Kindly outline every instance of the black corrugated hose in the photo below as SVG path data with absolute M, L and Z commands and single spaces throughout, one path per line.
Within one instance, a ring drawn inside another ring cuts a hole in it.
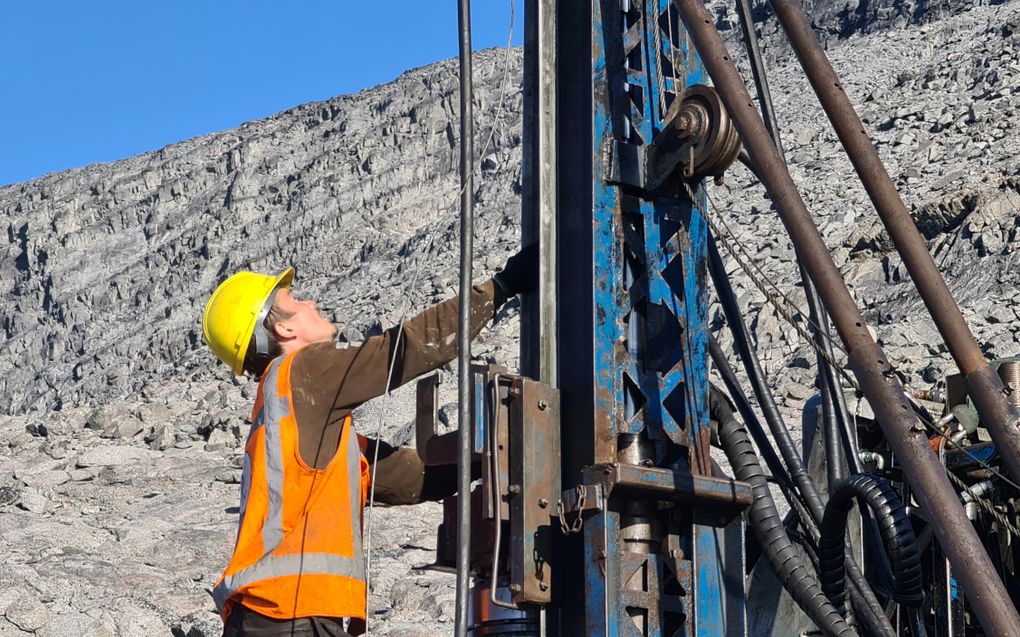
M 870 474 L 857 474 L 833 484 L 820 528 L 821 534 L 818 545 L 819 567 L 822 588 L 826 596 L 841 612 L 845 613 L 845 561 L 847 516 L 857 498 L 866 504 L 873 515 L 892 568 L 891 598 L 909 608 L 918 608 L 923 601 L 922 576 L 919 550 L 911 522 L 895 490 L 883 480 Z
M 815 524 L 819 524 L 824 512 L 824 505 L 782 418 L 757 358 L 716 245 L 714 237 L 709 234 L 708 242 L 709 270 L 722 308 L 734 337 L 734 344 L 740 356 L 766 422 L 784 461 L 806 507 Z M 847 570 L 851 584 L 851 598 L 859 620 L 866 632 L 877 637 L 895 637 L 896 634 L 878 601 L 852 556 L 847 556 Z
M 747 431 L 735 418 L 731 404 L 720 390 L 712 385 L 710 395 L 710 417 L 719 424 L 719 440 L 737 479 L 748 482 L 752 486 L 753 500 L 748 514 L 751 527 L 756 534 L 763 552 L 783 586 L 814 623 L 827 635 L 849 637 L 856 634 L 845 621 L 834 605 L 827 600 L 813 572 L 796 550 L 787 533 L 771 495 L 770 490 Z

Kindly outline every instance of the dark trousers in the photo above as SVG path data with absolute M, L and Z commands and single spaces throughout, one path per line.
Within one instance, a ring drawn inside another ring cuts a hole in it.
M 322 617 L 299 618 L 291 620 L 277 620 L 262 615 L 237 603 L 231 611 L 224 629 L 223 637 L 351 637 L 338 619 Z

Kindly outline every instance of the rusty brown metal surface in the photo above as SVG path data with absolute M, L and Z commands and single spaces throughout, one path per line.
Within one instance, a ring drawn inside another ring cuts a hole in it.
M 968 378 L 968 388 L 982 421 L 1001 450 L 1003 460 L 1011 476 L 1020 479 L 1020 411 L 1007 404 L 1003 382 L 990 369 L 987 361 L 950 292 L 911 216 L 902 201 L 872 142 L 802 10 L 795 0 L 770 0 L 807 76 L 914 282 L 950 352 L 964 376 Z
M 636 490 L 646 494 L 653 494 L 662 499 L 677 502 L 691 503 L 696 501 L 702 506 L 742 509 L 752 502 L 752 492 L 749 484 L 727 478 L 680 473 L 666 469 L 625 464 L 596 465 L 590 471 L 593 477 L 602 474 L 602 481 L 610 492 Z
M 508 499 L 508 489 L 511 482 L 510 471 L 511 459 L 509 449 L 511 422 L 511 405 L 514 401 L 510 399 L 512 392 L 511 385 L 516 379 L 497 366 L 490 366 L 481 384 L 489 400 L 489 412 L 484 416 L 487 442 L 482 453 L 482 482 L 490 488 L 484 489 L 484 508 L 486 517 L 498 517 L 502 520 L 510 520 L 510 505 Z M 497 516 L 496 507 L 498 502 L 499 508 Z M 495 493 L 497 487 L 499 491 L 498 497 Z
M 510 478 L 509 493 L 510 515 L 510 540 L 509 544 L 510 590 L 515 603 L 549 604 L 552 600 L 551 582 L 556 561 L 553 551 L 555 503 L 560 494 L 560 435 L 559 424 L 560 404 L 558 392 L 547 385 L 517 376 L 513 381 L 509 433 Z
M 1011 390 L 1004 385 L 999 374 L 987 365 L 964 375 L 964 384 L 983 424 L 987 427 L 1002 461 L 1005 465 L 1010 476 L 1016 481 L 1020 478 L 1020 431 L 1017 427 L 1020 420 L 1020 409 L 1009 400 Z
M 439 374 L 434 374 L 418 381 L 416 387 L 416 436 L 415 443 L 417 452 L 423 463 L 428 466 L 456 464 L 459 445 L 459 431 L 452 431 L 445 434 L 438 434 L 438 397 Z M 474 451 L 476 459 L 478 450 Z
M 990 635 L 1020 635 L 1020 618 L 952 487 L 884 354 L 871 337 L 863 318 L 829 252 L 749 95 L 709 14 L 701 0 L 678 0 L 681 14 L 697 49 L 739 132 L 752 161 L 823 300 L 830 312 L 836 328 L 850 355 L 853 370 L 922 507 L 930 517 L 935 533 L 952 563 L 982 625 Z

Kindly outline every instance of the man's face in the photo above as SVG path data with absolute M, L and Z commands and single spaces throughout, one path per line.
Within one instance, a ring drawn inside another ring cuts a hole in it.
M 292 339 L 298 345 L 336 339 L 337 327 L 327 320 L 317 308 L 314 301 L 297 299 L 289 288 L 282 288 L 277 293 L 274 304 L 281 311 L 291 315 L 290 318 L 277 322 L 276 328 L 279 335 L 288 339 Z

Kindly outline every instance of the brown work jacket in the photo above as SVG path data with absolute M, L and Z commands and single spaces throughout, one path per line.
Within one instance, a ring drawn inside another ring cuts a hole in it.
M 339 445 L 340 426 L 347 415 L 362 403 L 386 393 L 391 361 L 393 365 L 391 389 L 438 368 L 456 358 L 458 346 L 459 299 L 455 297 L 434 306 L 405 322 L 398 342 L 396 326 L 369 338 L 362 345 L 345 347 L 328 342 L 310 344 L 296 353 L 291 372 L 292 392 L 302 460 L 311 467 L 325 469 Z M 375 470 L 375 499 L 388 504 L 409 504 L 446 497 L 456 491 L 456 474 L 453 468 L 425 467 L 413 448 L 393 448 L 384 442 L 368 439 L 364 454 L 371 463 L 375 455 L 375 445 L 379 444 L 378 465 Z M 491 281 L 473 287 L 471 317 L 472 339 L 476 336 L 507 299 L 498 286 Z M 363 422 L 360 432 L 367 431 Z

